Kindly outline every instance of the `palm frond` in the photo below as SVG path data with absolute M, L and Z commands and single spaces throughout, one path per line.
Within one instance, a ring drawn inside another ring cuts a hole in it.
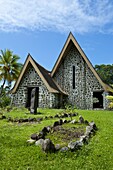
M 18 77 L 21 69 L 22 68 L 22 64 L 17 62 L 19 61 L 18 60 L 21 58 L 17 55 L 13 55 L 13 52 L 7 49 L 3 50 L 5 51 L 1 50 L 0 53 L 1 53 L 0 56 L 0 80 L 4 79 L 6 83 L 6 80 L 9 84 L 10 83 L 15 80 L 17 80 Z

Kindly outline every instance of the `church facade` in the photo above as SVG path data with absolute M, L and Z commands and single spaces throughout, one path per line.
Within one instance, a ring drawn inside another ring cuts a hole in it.
M 72 34 L 70 33 L 58 58 L 51 72 L 47 70 L 35 61 L 29 53 L 25 62 L 22 70 L 19 77 L 12 90 L 12 104 L 15 106 L 23 106 L 29 108 L 31 101 L 31 92 L 34 87 L 36 89 L 37 107 L 44 108 L 59 108 L 63 107 L 67 104 L 72 104 L 70 105 L 75 106 L 80 109 L 97 109 L 99 108 L 104 109 L 108 109 L 108 101 L 105 96 L 111 91 L 111 87 L 104 83 L 99 76 L 93 67 L 91 63 L 78 43 Z

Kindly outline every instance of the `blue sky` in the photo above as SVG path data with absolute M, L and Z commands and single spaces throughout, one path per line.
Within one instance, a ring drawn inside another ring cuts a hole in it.
M 98 64 L 113 64 L 113 0 L 53 0 L 55 1 L 47 0 L 41 0 L 43 1 L 35 0 L 4 0 L 0 0 L 0 50 L 9 49 L 20 56 L 20 62 L 24 62 L 28 53 L 30 53 L 35 60 L 40 64 L 46 68 L 51 70 L 56 60 L 59 55 L 69 33 L 71 31 L 77 40 L 83 50 L 92 63 L 93 65 Z

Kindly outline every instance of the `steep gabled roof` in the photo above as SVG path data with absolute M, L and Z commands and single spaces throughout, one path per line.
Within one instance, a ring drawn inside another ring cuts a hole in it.
M 15 93 L 21 81 L 21 80 L 23 77 L 29 64 L 30 63 L 36 71 L 46 86 L 49 91 L 49 92 L 56 93 L 62 93 L 57 86 L 53 80 L 51 76 L 49 71 L 48 71 L 40 65 L 32 58 L 30 54 L 29 53 L 25 62 L 22 70 L 18 78 L 18 79 L 15 84 L 12 90 L 12 93 Z
M 74 45 L 77 49 L 78 51 L 81 55 L 84 60 L 87 64 L 90 69 L 97 79 L 105 91 L 109 91 L 113 90 L 111 87 L 103 82 L 95 70 L 93 66 L 89 60 L 80 46 L 75 38 L 71 32 L 70 33 L 67 39 L 61 52 L 52 70 L 51 74 L 52 78 L 57 71 L 63 59 L 65 59 L 65 57 L 69 50 L 71 46 L 71 44 L 75 44 Z

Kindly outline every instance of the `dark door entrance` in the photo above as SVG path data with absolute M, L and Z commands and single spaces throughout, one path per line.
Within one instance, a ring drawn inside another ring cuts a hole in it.
M 29 87 L 27 89 L 27 94 L 26 107 L 27 108 L 30 110 L 32 97 L 32 90 L 35 88 L 35 103 L 36 107 L 38 107 L 39 93 L 39 87 Z
M 103 96 L 102 95 L 103 91 L 99 92 L 93 92 L 93 108 L 103 108 Z

